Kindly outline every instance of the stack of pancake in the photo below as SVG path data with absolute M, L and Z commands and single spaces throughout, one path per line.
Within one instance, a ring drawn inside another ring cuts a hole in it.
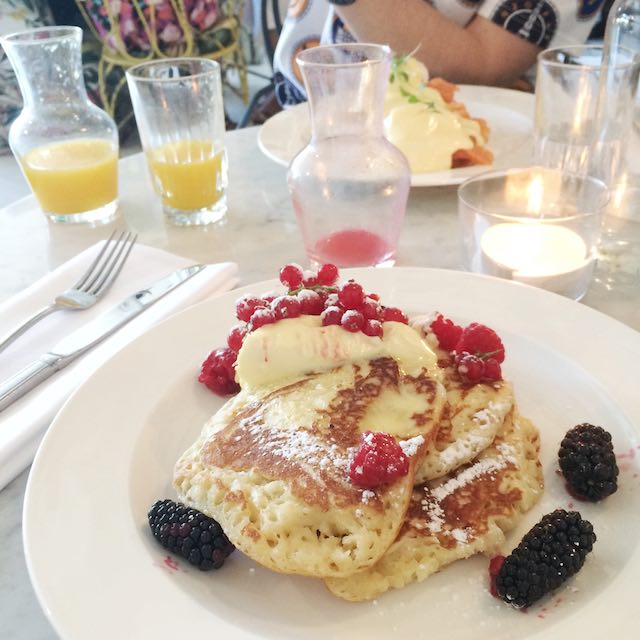
M 237 361 L 241 391 L 211 418 L 198 439 L 176 463 L 174 484 L 181 500 L 218 520 L 231 541 L 250 558 L 275 571 L 323 578 L 331 593 L 351 601 L 373 599 L 389 589 L 423 580 L 449 563 L 481 552 L 494 554 L 505 540 L 504 535 L 536 501 L 542 493 L 538 432 L 517 410 L 509 382 L 465 386 L 458 378 L 449 355 L 432 348 L 420 331 L 394 322 L 385 323 L 384 340 L 350 334 L 339 327 L 320 327 L 298 322 L 296 318 L 262 328 L 249 335 Z M 410 472 L 399 480 L 371 489 L 358 488 L 349 479 L 349 466 L 364 431 L 381 431 L 392 434 L 410 457 Z M 285 379 L 276 374 L 281 361 L 268 348 L 274 344 L 286 344 L 292 353 L 283 355 Z M 304 342 L 308 367 L 291 365 L 297 338 Z M 273 376 L 264 375 L 250 376 L 265 363 L 274 368 Z

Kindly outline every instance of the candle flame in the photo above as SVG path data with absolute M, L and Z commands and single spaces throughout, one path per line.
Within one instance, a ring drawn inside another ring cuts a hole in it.
M 540 214 L 542 209 L 544 186 L 542 175 L 536 175 L 527 188 L 527 206 L 526 210 L 528 214 Z

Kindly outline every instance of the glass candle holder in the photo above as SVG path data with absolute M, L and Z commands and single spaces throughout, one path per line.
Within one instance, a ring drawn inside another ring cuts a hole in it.
M 461 229 L 464 267 L 471 271 L 513 280 L 542 288 L 578 300 L 583 297 L 592 279 L 601 227 L 602 213 L 608 201 L 608 190 L 603 182 L 594 178 L 541 167 L 489 172 L 466 181 L 458 188 L 458 204 Z

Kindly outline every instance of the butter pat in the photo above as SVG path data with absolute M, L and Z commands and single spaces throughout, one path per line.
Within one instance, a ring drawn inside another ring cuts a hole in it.
M 302 316 L 264 326 L 246 336 L 238 357 L 236 367 L 236 378 L 242 389 L 254 389 L 300 378 L 310 373 L 327 371 L 346 364 L 364 362 L 383 357 L 392 357 L 405 374 L 416 377 L 424 368 L 438 380 L 440 375 L 435 353 L 414 329 L 402 323 L 392 322 L 383 323 L 383 338 L 367 336 L 361 332 L 351 333 L 335 325 L 323 327 L 319 316 Z

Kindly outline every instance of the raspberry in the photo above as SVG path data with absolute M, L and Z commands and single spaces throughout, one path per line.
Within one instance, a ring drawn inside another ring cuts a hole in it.
M 383 329 L 382 324 L 380 321 L 373 319 L 366 319 L 363 326 L 362 331 L 365 335 L 373 337 L 382 337 L 383 333 Z
M 235 372 L 234 365 L 236 361 L 237 355 L 231 348 L 220 348 L 210 353 L 203 363 L 198 380 L 215 393 L 219 395 L 227 395 L 235 393 L 241 389 L 235 381 Z
M 344 312 L 343 310 L 336 306 L 329 306 L 323 310 L 320 316 L 322 321 L 322 326 L 336 325 L 340 325 Z
M 464 352 L 456 355 L 455 360 L 456 369 L 462 381 L 468 384 L 475 384 L 480 382 L 484 379 L 485 373 L 485 362 L 479 357 L 466 352 Z
M 361 311 L 366 319 L 380 320 L 381 315 L 381 311 L 380 306 L 377 302 L 369 298 L 367 298 L 362 306 Z
M 350 279 L 348 282 L 342 285 L 338 292 L 339 301 L 342 307 L 347 310 L 360 310 L 364 304 L 365 296 L 362 286 Z
M 321 266 L 319 270 L 317 275 L 317 279 L 319 284 L 325 286 L 330 286 L 335 284 L 338 278 L 339 273 L 338 268 L 334 265 L 329 263 Z
M 348 310 L 344 312 L 341 321 L 341 326 L 346 330 L 350 332 L 356 332 L 360 331 L 363 327 L 365 320 L 363 316 L 359 311 L 353 310 Z
M 291 263 L 282 267 L 279 273 L 280 282 L 291 290 L 299 287 L 303 281 L 303 271 L 299 265 Z
M 271 324 L 276 322 L 276 318 L 275 314 L 271 309 L 259 308 L 254 313 L 251 317 L 250 322 L 250 331 L 256 330 L 261 327 L 266 325 Z
M 559 464 L 570 490 L 576 497 L 595 502 L 603 499 L 617 491 L 617 479 L 619 472 L 612 444 L 611 435 L 601 427 L 585 423 L 577 426 L 568 431 L 561 443 L 559 451 Z
M 489 382 L 502 380 L 501 366 L 499 362 L 494 358 L 489 358 L 484 361 L 485 368 L 484 373 L 484 381 Z
M 384 307 L 382 311 L 382 320 L 386 322 L 387 321 L 393 321 L 408 324 L 408 319 L 406 315 L 399 309 L 395 307 Z
M 218 522 L 199 511 L 168 499 L 157 501 L 148 512 L 148 523 L 154 538 L 165 548 L 171 552 L 182 556 L 191 564 L 203 571 L 220 568 L 235 548 L 224 533 Z
M 264 307 L 265 305 L 264 301 L 256 296 L 251 294 L 248 294 L 238 299 L 236 303 L 236 316 L 240 321 L 248 322 L 256 309 Z
M 436 319 L 430 324 L 430 328 L 437 337 L 440 348 L 447 351 L 452 351 L 456 346 L 460 338 L 463 331 L 462 327 L 457 325 L 442 315 L 438 313 Z
M 505 358 L 505 352 L 503 344 L 496 332 L 484 325 L 476 323 L 470 323 L 463 331 L 458 342 L 455 346 L 455 351 L 459 353 L 466 352 L 477 356 L 483 359 L 493 357 L 498 363 L 502 363 Z
M 384 483 L 391 482 L 406 475 L 409 470 L 409 460 L 398 443 L 391 435 L 385 433 L 367 431 L 362 434 L 360 445 L 351 462 L 349 476 L 354 485 L 363 488 L 374 488 Z
M 324 303 L 322 297 L 316 292 L 312 290 L 306 290 L 306 289 L 299 292 L 297 297 L 301 306 L 301 313 L 308 315 L 320 315 L 324 308 Z
M 525 535 L 520 543 L 505 560 L 497 573 L 495 583 L 498 597 L 517 608 L 527 607 L 558 587 L 581 569 L 589 552 L 591 552 L 596 539 L 591 523 L 583 519 L 579 513 L 574 511 L 557 510 L 546 515 Z
M 235 325 L 230 331 L 227 339 L 227 343 L 230 349 L 237 353 L 241 348 L 245 337 L 248 332 L 247 326 L 243 325 Z
M 277 321 L 278 320 L 289 318 L 295 318 L 301 315 L 301 303 L 295 296 L 279 296 L 272 301 L 271 308 Z

